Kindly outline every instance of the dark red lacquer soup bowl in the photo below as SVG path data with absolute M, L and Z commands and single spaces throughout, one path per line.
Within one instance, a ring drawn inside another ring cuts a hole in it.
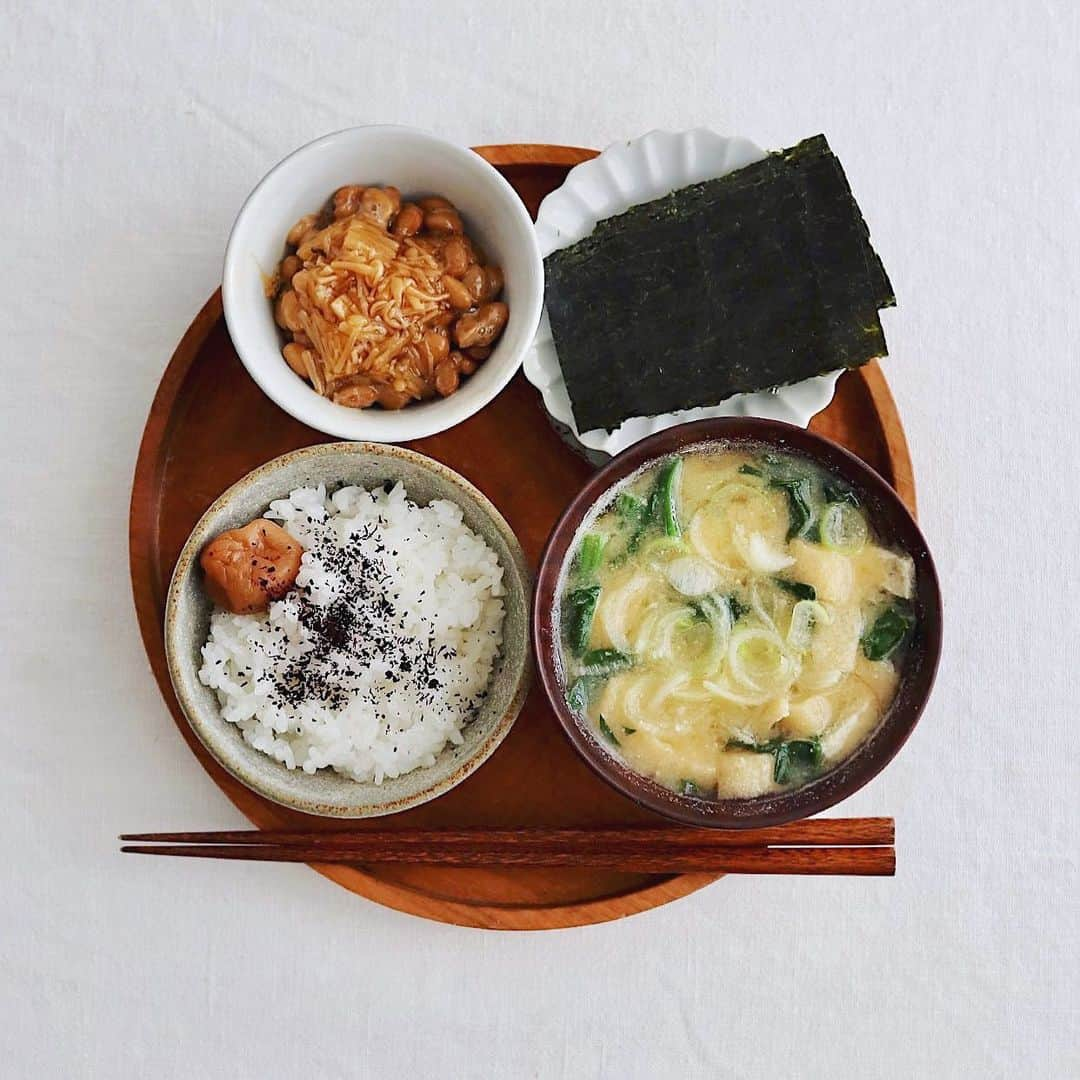
M 931 693 L 942 644 L 941 596 L 934 564 L 922 533 L 898 495 L 878 473 L 839 445 L 798 427 L 763 419 L 735 417 L 699 421 L 664 430 L 630 447 L 595 474 L 565 510 L 551 534 L 542 557 L 536 581 L 532 621 L 533 642 L 540 679 L 554 711 L 572 745 L 597 774 L 627 797 L 669 818 L 692 825 L 737 829 L 779 824 L 813 815 L 850 796 L 879 773 L 902 747 L 918 721 Z M 830 770 L 802 786 L 743 799 L 679 793 L 634 770 L 604 743 L 587 719 L 568 706 L 560 656 L 558 609 L 564 565 L 573 552 L 581 525 L 594 507 L 606 505 L 622 482 L 649 465 L 678 452 L 741 444 L 807 458 L 847 484 L 855 493 L 880 542 L 910 554 L 915 566 L 914 612 L 915 626 L 905 654 L 895 697 L 876 729 L 854 752 Z

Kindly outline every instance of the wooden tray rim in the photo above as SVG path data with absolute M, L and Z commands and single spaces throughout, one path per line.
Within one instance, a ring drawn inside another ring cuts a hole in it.
M 155 393 L 140 443 L 133 479 L 129 518 L 129 560 L 134 602 L 142 640 L 151 669 L 182 737 L 187 723 L 175 700 L 161 642 L 162 626 L 159 613 L 163 597 L 155 594 L 151 569 L 157 560 L 157 536 L 153 523 L 160 478 L 158 452 L 174 419 L 174 404 L 206 338 L 223 317 L 220 287 L 206 302 L 183 335 L 171 357 Z M 599 899 L 578 903 L 544 905 L 468 903 L 395 885 L 357 868 L 312 863 L 312 869 L 353 892 L 395 910 L 449 924 L 482 929 L 529 930 L 559 929 L 600 923 L 639 913 L 681 898 L 716 880 L 720 874 L 681 874 Z M 914 475 L 907 443 L 892 394 L 876 360 L 859 369 L 881 422 L 897 492 L 912 511 L 916 511 Z M 550 144 L 500 144 L 473 148 L 493 165 L 574 166 L 597 155 L 596 150 Z M 212 780 L 247 818 L 247 812 L 222 780 L 228 776 L 207 770 Z

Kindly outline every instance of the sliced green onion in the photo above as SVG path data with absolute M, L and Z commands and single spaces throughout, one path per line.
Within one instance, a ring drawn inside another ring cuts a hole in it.
M 755 615 L 764 627 L 779 637 L 779 630 L 770 611 L 766 610 L 758 587 L 756 583 L 751 585 L 749 597 L 751 613 Z
M 862 513 L 852 505 L 845 502 L 832 502 L 827 505 L 822 515 L 819 528 L 820 541 L 827 549 L 848 553 L 855 553 L 862 550 L 868 539 L 868 526 Z
M 642 632 L 634 642 L 634 647 L 653 660 L 664 660 L 673 658 L 675 636 L 681 625 L 686 619 L 686 611 L 682 609 L 675 609 L 648 616 L 642 627 Z
M 650 540 L 640 548 L 642 555 L 654 559 L 665 555 L 681 553 L 687 549 L 681 538 L 669 537 L 665 535 Z
M 719 669 L 729 641 L 734 621 L 728 597 L 708 595 L 699 598 L 690 605 L 690 609 L 698 619 L 703 619 L 708 622 L 711 637 L 708 649 L 693 666 L 705 678 Z
M 740 555 L 749 567 L 758 574 L 773 574 L 788 568 L 795 563 L 794 557 L 788 555 L 783 551 L 773 547 L 765 536 L 758 532 L 752 532 L 749 537 L 741 524 L 735 524 L 732 535 L 734 543 Z
M 688 555 L 679 557 L 667 563 L 663 569 L 664 574 L 671 586 L 682 595 L 689 597 L 699 597 L 714 591 L 720 583 L 719 575 L 712 565 L 704 559 L 694 555 Z
M 826 625 L 832 620 L 828 610 L 820 603 L 815 600 L 800 600 L 794 606 L 786 640 L 789 648 L 797 652 L 804 652 L 810 647 L 814 628 L 818 625 Z
M 738 616 L 735 613 L 732 597 L 709 595 L 697 600 L 695 606 L 713 625 L 721 627 L 725 634 L 729 633 Z
M 736 681 L 753 690 L 763 691 L 768 689 L 777 690 L 791 678 L 791 663 L 784 650 L 784 644 L 774 631 L 752 627 L 745 627 L 733 631 L 728 650 L 729 670 Z
M 735 705 L 750 707 L 755 707 L 763 704 L 771 698 L 775 696 L 775 692 L 771 690 L 747 692 L 735 690 L 725 682 L 711 681 L 704 681 L 703 686 L 713 696 Z

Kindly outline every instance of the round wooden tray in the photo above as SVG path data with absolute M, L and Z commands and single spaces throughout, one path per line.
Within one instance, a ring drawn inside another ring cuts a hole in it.
M 209 300 L 182 339 L 163 376 L 146 425 L 135 471 L 130 514 L 130 563 L 138 621 L 153 672 L 180 731 L 197 760 L 234 804 L 259 828 L 365 828 L 375 823 L 316 820 L 270 803 L 241 785 L 214 762 L 189 728 L 173 694 L 164 653 L 162 626 L 166 591 L 175 560 L 193 525 L 218 494 L 249 470 L 286 451 L 328 440 L 279 411 L 248 377 L 228 340 L 219 291 Z M 449 923 L 498 929 L 548 929 L 595 923 L 636 913 L 684 896 L 716 879 L 716 875 L 647 876 L 581 869 L 513 870 L 386 866 L 319 866 L 313 868 L 351 891 L 402 911 Z M 445 797 L 397 816 L 393 823 L 420 827 L 619 824 L 647 821 L 651 816 L 610 789 L 587 769 L 567 743 L 536 685 L 510 735 L 486 765 Z M 566 446 L 548 421 L 538 394 L 519 374 L 496 400 L 476 416 L 448 432 L 408 445 L 453 467 L 479 487 L 498 506 L 516 532 L 534 568 L 553 522 L 589 473 L 591 466 Z M 852 449 L 890 481 L 913 511 L 916 493 L 905 438 L 890 392 L 876 363 L 841 377 L 833 402 L 811 427 Z M 595 155 L 595 151 L 559 146 L 511 145 L 478 148 L 478 152 L 504 172 L 534 216 L 541 198 L 560 184 L 570 167 Z M 169 826 L 198 828 L 205 824 L 168 822 Z

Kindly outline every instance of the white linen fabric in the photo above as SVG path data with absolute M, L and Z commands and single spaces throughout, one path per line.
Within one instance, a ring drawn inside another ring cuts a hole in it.
M 1080 7 L 1067 3 L 668 3 L 369 4 L 4 2 L 0 167 L 6 264 L 0 304 L 6 360 L 0 415 L 4 520 L 0 641 L 5 768 L 0 790 L 0 1072 L 11 1077 L 987 1077 L 1079 1075 L 1077 707 L 1080 516 L 1077 512 L 1080 171 Z M 658 127 L 707 126 L 777 148 L 823 130 L 843 162 L 900 299 L 884 319 L 892 355 L 885 365 L 914 453 L 922 521 L 937 556 L 947 604 L 945 655 L 934 700 L 913 738 L 888 771 L 836 813 L 896 815 L 900 872 L 894 880 L 727 879 L 685 900 L 615 924 L 544 934 L 495 934 L 423 922 L 357 898 L 302 867 L 137 859 L 119 855 L 116 834 L 130 829 L 242 827 L 244 822 L 188 753 L 149 675 L 130 602 L 126 533 L 131 472 L 148 405 L 173 346 L 217 282 L 228 228 L 247 191 L 285 152 L 323 132 L 367 121 L 414 123 L 471 144 L 534 140 L 596 146 Z

